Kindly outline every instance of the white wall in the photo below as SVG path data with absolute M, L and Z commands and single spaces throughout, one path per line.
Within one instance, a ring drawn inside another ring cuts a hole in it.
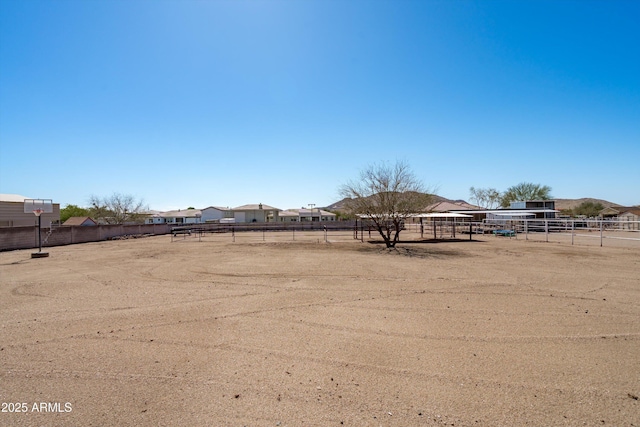
M 201 210 L 202 214 L 201 216 L 201 220 L 202 222 L 213 221 L 219 220 L 224 218 L 225 212 L 220 210 L 213 207 L 209 207 Z

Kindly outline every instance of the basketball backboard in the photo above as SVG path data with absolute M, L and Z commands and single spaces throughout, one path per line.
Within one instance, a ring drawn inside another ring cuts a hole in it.
M 38 213 L 36 212 L 45 213 L 53 213 L 53 206 L 52 199 L 24 199 L 24 213 Z

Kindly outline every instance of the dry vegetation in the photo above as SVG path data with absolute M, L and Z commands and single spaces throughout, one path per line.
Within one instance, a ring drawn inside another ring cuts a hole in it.
M 50 248 L 50 258 L 31 260 L 29 251 L 0 252 L 0 391 L 4 402 L 70 402 L 71 413 L 0 413 L 1 426 L 57 425 L 320 426 L 391 426 L 640 425 L 640 259 L 637 248 L 580 246 L 490 238 L 475 242 L 404 243 L 395 252 L 370 243 L 232 243 L 223 237 L 170 243 L 168 236 Z

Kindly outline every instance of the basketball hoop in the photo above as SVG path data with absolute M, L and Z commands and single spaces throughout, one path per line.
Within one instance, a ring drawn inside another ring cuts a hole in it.
M 24 199 L 24 214 L 31 212 L 37 217 L 37 220 L 38 252 L 30 254 L 32 258 L 41 258 L 50 256 L 48 252 L 42 252 L 42 238 L 41 234 L 42 220 L 42 213 L 49 214 L 53 213 L 53 203 L 51 199 Z

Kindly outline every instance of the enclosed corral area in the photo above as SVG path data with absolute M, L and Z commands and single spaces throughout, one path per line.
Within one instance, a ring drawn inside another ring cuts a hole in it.
M 60 425 L 317 426 L 515 426 L 638 425 L 640 386 L 640 258 L 638 248 L 558 244 L 480 234 L 472 240 L 402 243 L 395 251 L 348 236 L 342 241 L 316 239 L 281 241 L 255 239 L 232 242 L 228 233 L 172 243 L 167 235 L 131 240 L 107 241 L 49 248 L 50 258 L 30 259 L 31 250 L 0 252 L 0 380 L 3 405 L 0 426 Z

